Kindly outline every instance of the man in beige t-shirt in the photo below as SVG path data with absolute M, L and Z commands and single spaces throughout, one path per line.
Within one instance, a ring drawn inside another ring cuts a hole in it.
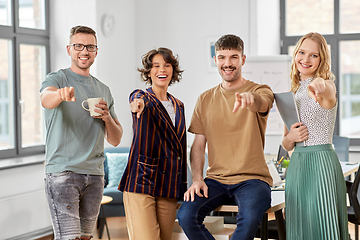
M 263 152 L 267 117 L 274 101 L 273 93 L 269 86 L 255 83 L 242 77 L 241 71 L 246 59 L 243 42 L 237 35 L 223 35 L 215 44 L 215 62 L 222 80 L 221 84 L 202 93 L 199 97 L 196 104 L 189 129 L 195 136 L 190 155 L 193 183 L 184 196 L 184 201 L 178 213 L 179 222 L 185 233 L 189 239 L 215 239 L 203 224 L 204 217 L 221 205 L 231 202 L 238 205 L 239 209 L 237 216 L 237 226 L 231 238 L 245 240 L 254 238 L 255 233 L 264 213 L 270 208 L 272 179 L 265 161 Z M 202 169 L 204 165 L 206 143 L 208 147 L 209 167 L 204 181 Z

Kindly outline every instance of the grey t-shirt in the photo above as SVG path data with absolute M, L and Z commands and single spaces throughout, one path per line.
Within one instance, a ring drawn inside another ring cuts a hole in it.
M 47 87 L 52 86 L 57 88 L 74 87 L 76 100 L 75 102 L 68 102 L 64 101 L 59 104 L 59 106 L 53 109 L 45 109 L 45 120 L 47 133 L 46 138 L 46 159 L 45 172 L 50 173 L 68 171 L 83 174 L 104 175 L 103 163 L 104 159 L 104 137 L 105 125 L 102 119 L 97 119 L 90 116 L 89 112 L 83 109 L 81 105 L 83 100 L 92 97 L 104 97 L 109 107 L 111 116 L 115 119 L 117 117 L 114 110 L 114 102 L 110 90 L 107 86 L 91 75 L 87 77 L 75 73 L 68 68 L 48 74 L 41 86 L 40 92 Z

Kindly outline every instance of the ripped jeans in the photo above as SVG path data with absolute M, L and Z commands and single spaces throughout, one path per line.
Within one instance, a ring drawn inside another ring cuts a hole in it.
M 79 174 L 69 171 L 58 173 L 47 173 L 45 177 L 45 190 L 52 220 L 55 240 L 81 239 L 81 237 L 91 237 L 94 229 L 99 212 L 103 193 L 104 183 L 104 176 L 100 175 Z

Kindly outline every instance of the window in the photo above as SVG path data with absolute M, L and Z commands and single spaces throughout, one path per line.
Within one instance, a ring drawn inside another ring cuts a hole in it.
M 336 77 L 335 83 L 337 88 L 338 96 L 338 108 L 337 121 L 335 129 L 335 134 L 345 136 L 351 138 L 351 145 L 360 145 L 360 125 L 358 124 L 360 120 L 360 70 L 358 66 L 360 66 L 360 17 L 360 1 L 356 0 L 324 0 L 318 1 L 306 0 L 302 1 L 288 0 L 280 0 L 281 24 L 281 37 L 282 41 L 281 54 L 292 54 L 294 46 L 298 39 L 305 34 L 313 31 L 318 32 L 324 36 L 328 43 L 331 50 L 332 60 L 332 70 Z
M 0 55 L 0 149 L 9 149 L 14 148 L 14 136 L 9 133 L 14 133 L 14 125 L 11 120 L 13 115 L 13 107 L 11 99 L 14 97 L 12 97 L 13 81 L 12 72 L 8 70 L 12 69 L 12 56 L 11 52 L 12 40 L 0 39 L 0 48 L 2 53 Z
M 340 41 L 339 51 L 340 53 L 340 82 L 339 91 L 341 99 L 340 124 L 340 134 L 346 136 L 359 138 L 360 134 L 360 71 L 359 67 L 360 61 L 360 40 L 356 41 Z
M 11 1 L 9 0 L 0 0 L 0 25 L 11 25 L 11 16 L 10 12 L 11 6 Z
M 339 11 L 340 19 L 340 33 L 360 33 L 360 23 L 358 15 L 360 12 L 360 1 L 352 0 L 341 0 L 340 3 L 340 13 Z
M 4 158 L 29 155 L 31 154 L 44 153 L 45 137 L 43 110 L 40 103 L 39 91 L 41 83 L 45 76 L 49 71 L 49 35 L 48 22 L 45 17 L 48 16 L 48 0 L 0 0 L 0 158 Z
M 334 32 L 333 21 L 334 23 L 334 0 L 323 0 L 319 1 L 309 0 L 296 1 L 292 0 L 286 0 L 286 11 L 285 15 L 286 19 L 286 36 L 301 36 L 313 31 L 320 32 L 323 34 L 333 34 Z M 318 13 L 321 12 L 321 14 Z
M 41 85 L 41 81 L 45 78 L 46 68 L 45 64 L 46 54 L 45 47 L 41 45 L 20 44 L 20 88 L 21 90 L 20 95 L 21 97 L 19 102 L 22 122 L 21 120 L 21 130 L 22 148 L 44 145 L 44 134 L 43 123 L 44 123 L 42 107 L 39 100 L 39 90 Z
M 44 30 L 45 28 L 45 1 L 41 0 L 19 0 L 19 25 L 20 27 L 29 28 L 40 29 Z

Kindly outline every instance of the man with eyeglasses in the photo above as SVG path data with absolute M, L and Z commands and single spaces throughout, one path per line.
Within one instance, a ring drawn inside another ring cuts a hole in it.
M 55 240 L 76 239 L 87 240 L 91 239 L 100 208 L 104 185 L 104 171 L 103 167 L 104 155 L 104 137 L 111 145 L 116 146 L 120 143 L 123 131 L 114 110 L 114 100 L 108 87 L 90 74 L 90 68 L 97 55 L 97 40 L 95 31 L 89 27 L 77 26 L 70 30 L 70 43 L 67 47 L 67 51 L 71 59 L 71 67 L 48 74 L 42 83 L 41 90 L 41 102 L 45 110 L 45 117 L 47 133 L 46 144 L 45 187 L 53 225 Z M 98 102 L 95 106 L 99 108 L 94 110 L 101 116 L 92 116 L 82 108 L 83 99 L 103 97 L 103 101 Z

